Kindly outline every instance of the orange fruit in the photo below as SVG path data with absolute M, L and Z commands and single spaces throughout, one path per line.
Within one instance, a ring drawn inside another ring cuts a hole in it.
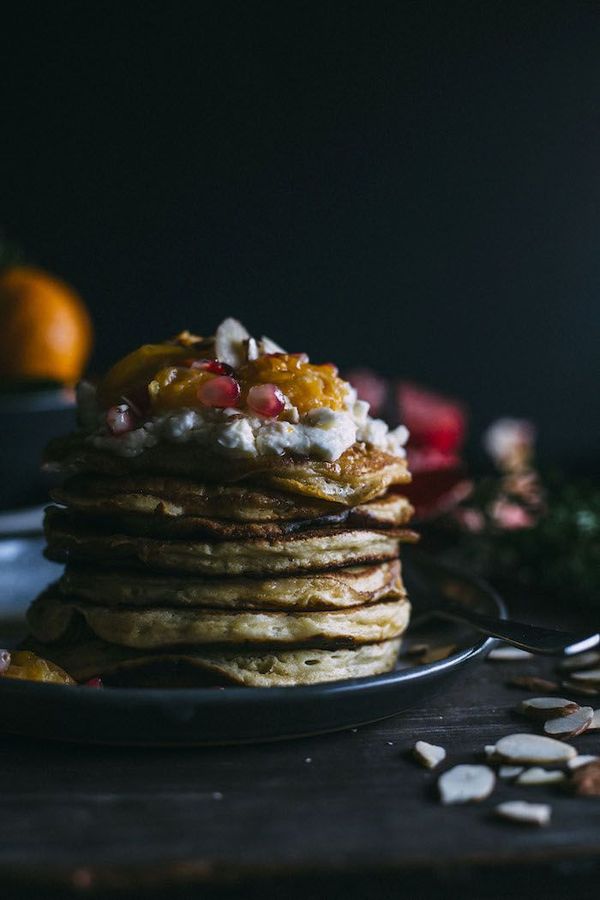
M 27 266 L 12 266 L 0 271 L 0 378 L 20 380 L 51 380 L 73 385 L 81 376 L 91 351 L 93 332 L 90 317 L 83 301 L 68 284 L 40 269 Z

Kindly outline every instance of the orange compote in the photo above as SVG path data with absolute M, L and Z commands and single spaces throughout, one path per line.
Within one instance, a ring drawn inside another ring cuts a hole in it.
M 236 370 L 227 364 L 205 356 L 194 347 L 163 343 L 154 345 L 145 345 L 122 359 L 110 370 L 98 387 L 98 400 L 102 408 L 108 409 L 107 421 L 114 434 L 129 430 L 149 415 L 185 408 L 235 408 L 267 418 L 285 417 L 284 408 L 296 407 L 301 416 L 317 408 L 343 409 L 347 389 L 333 364 L 311 364 L 305 354 L 269 353 L 244 363 Z
M 144 345 L 119 360 L 108 372 L 98 386 L 98 401 L 102 409 L 108 409 L 111 405 L 122 403 L 124 397 L 128 398 L 130 394 L 146 391 L 150 382 L 155 378 L 156 374 L 166 367 L 177 365 L 194 356 L 191 348 L 165 343 Z
M 153 411 L 164 412 L 179 408 L 192 408 L 199 406 L 198 391 L 203 383 L 214 378 L 216 374 L 211 374 L 209 371 L 180 366 L 167 366 L 160 369 L 153 377 L 148 386 L 149 398 Z
M 344 404 L 346 389 L 344 382 L 338 377 L 336 367 L 331 364 L 314 365 L 310 363 L 304 354 L 290 354 L 279 353 L 262 356 L 241 366 L 238 374 L 241 385 L 242 406 L 244 404 L 250 388 L 259 384 L 275 384 L 302 416 L 313 409 L 327 407 L 336 410 L 342 409 Z
M 52 662 L 44 659 L 29 651 L 16 651 L 11 653 L 10 663 L 7 669 L 2 673 L 2 677 L 46 683 L 72 685 L 76 684 L 75 680 L 61 668 Z

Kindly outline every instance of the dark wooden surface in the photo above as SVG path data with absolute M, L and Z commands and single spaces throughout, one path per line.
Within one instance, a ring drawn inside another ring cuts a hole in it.
M 441 744 L 448 749 L 448 764 L 477 761 L 485 744 L 515 730 L 533 730 L 512 717 L 511 708 L 525 695 L 504 685 L 510 674 L 551 671 L 551 663 L 537 661 L 515 664 L 485 662 L 461 674 L 452 686 L 411 712 L 379 724 L 337 734 L 268 745 L 171 751 L 79 747 L 2 737 L 0 745 L 0 881 L 3 897 L 91 895 L 172 896 L 396 897 L 407 892 L 414 897 L 584 897 L 596 895 L 600 869 L 600 800 L 574 798 L 560 789 L 509 786 L 501 782 L 491 798 L 479 805 L 445 808 L 437 802 L 435 775 L 422 770 L 408 753 L 417 738 Z M 552 825 L 544 830 L 495 822 L 492 807 L 508 797 L 550 801 L 553 807 Z M 582 752 L 600 752 L 600 732 L 573 739 Z

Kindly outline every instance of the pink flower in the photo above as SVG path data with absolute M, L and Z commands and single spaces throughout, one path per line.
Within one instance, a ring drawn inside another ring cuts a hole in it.
M 473 533 L 481 533 L 485 528 L 485 517 L 481 511 L 472 507 L 458 507 L 453 513 L 453 517 L 456 522 L 467 531 Z
M 540 481 L 539 475 L 534 470 L 525 470 L 515 473 L 511 473 L 504 476 L 502 480 L 502 487 L 505 493 L 521 500 L 528 509 L 537 512 L 544 509 L 545 505 L 545 493 Z
M 535 426 L 530 421 L 511 418 L 501 418 L 492 423 L 485 432 L 483 438 L 484 447 L 491 457 L 494 463 L 501 471 L 510 472 L 518 472 L 527 468 L 533 456 L 536 433 Z
M 517 530 L 527 528 L 531 528 L 535 523 L 534 517 L 523 507 L 506 499 L 500 498 L 494 502 L 490 510 L 491 517 L 497 526 L 504 530 Z

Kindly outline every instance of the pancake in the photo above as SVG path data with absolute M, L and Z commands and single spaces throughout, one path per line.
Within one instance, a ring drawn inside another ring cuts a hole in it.
M 154 479 L 150 477 L 133 479 L 90 478 L 79 476 L 52 491 L 53 499 L 82 515 L 113 524 L 113 530 L 137 534 L 164 537 L 181 537 L 202 536 L 226 539 L 243 538 L 276 538 L 307 527 L 346 523 L 351 526 L 380 528 L 401 527 L 411 520 L 414 510 L 407 498 L 395 492 L 353 508 L 344 508 L 338 504 L 298 499 L 275 492 L 254 491 L 240 486 L 224 487 L 206 485 L 174 479 Z M 259 518 L 252 522 L 253 510 Z M 250 508 L 244 506 L 247 500 Z
M 385 598 L 401 599 L 406 597 L 401 579 L 400 560 L 370 566 L 345 568 L 330 572 L 291 577 L 259 579 L 229 578 L 200 578 L 175 574 L 157 574 L 132 570 L 109 570 L 101 568 L 69 567 L 56 585 L 63 597 L 73 596 L 88 602 L 108 606 L 150 607 L 163 606 L 191 608 L 208 607 L 223 609 L 323 609 L 351 607 Z
M 162 540 L 149 537 L 107 532 L 80 522 L 61 510 L 52 507 L 46 512 L 45 529 L 47 543 L 46 556 L 52 560 L 62 562 L 68 561 L 99 562 L 103 564 L 139 564 L 154 570 L 217 576 L 262 575 L 283 575 L 391 560 L 399 557 L 399 546 L 402 541 L 414 542 L 418 536 L 407 530 L 378 531 L 371 529 L 350 529 L 333 527 L 294 533 L 279 540 L 212 541 L 208 540 Z
M 350 510 L 346 522 L 357 527 L 396 528 L 406 526 L 411 520 L 415 511 L 407 497 L 395 490 L 391 490 L 383 496 L 373 499 Z
M 51 492 L 53 499 L 82 513 L 101 515 L 153 515 L 162 519 L 173 518 L 200 517 L 204 519 L 246 523 L 264 523 L 311 519 L 339 513 L 345 509 L 339 504 L 241 484 L 218 485 L 202 483 L 188 479 L 150 475 L 112 476 L 78 475 L 67 480 L 65 484 Z
M 283 540 L 288 535 L 321 527 L 341 525 L 347 521 L 347 513 L 343 512 L 338 515 L 309 520 L 277 523 L 241 523 L 198 517 L 162 518 L 158 516 L 131 516 L 125 515 L 101 517 L 97 516 L 81 519 L 110 532 L 177 540 L 182 539 L 246 540 L 264 539 L 269 540 Z
M 225 540 L 262 538 L 269 540 L 281 539 L 296 532 L 336 525 L 345 525 L 349 527 L 369 527 L 379 529 L 396 528 L 408 523 L 414 510 L 406 498 L 397 495 L 390 497 L 391 502 L 373 501 L 360 507 L 344 510 L 334 515 L 310 519 L 276 522 L 241 523 L 220 519 L 195 516 L 165 517 L 159 514 L 147 515 L 90 515 L 78 512 L 84 522 L 93 521 L 104 529 L 116 532 L 169 539 L 204 537 Z M 377 508 L 369 509 L 371 503 L 379 503 Z
M 98 450 L 91 445 L 82 432 L 50 441 L 45 454 L 45 466 L 55 471 L 92 473 L 117 476 L 141 473 L 182 476 L 196 480 L 228 484 L 243 481 L 264 487 L 353 506 L 384 494 L 390 485 L 408 483 L 410 479 L 405 459 L 357 442 L 333 462 L 284 455 L 238 458 L 209 454 L 206 449 L 191 444 L 161 443 L 133 457 L 125 457 Z
M 94 635 L 110 642 L 134 648 L 154 648 L 167 646 L 209 644 L 252 644 L 278 646 L 289 644 L 307 646 L 327 642 L 351 644 L 374 643 L 398 637 L 408 625 L 410 605 L 406 600 L 389 601 L 336 610 L 294 611 L 219 610 L 206 608 L 187 609 L 164 607 L 154 607 L 150 609 L 98 606 L 72 598 L 62 598 L 55 588 L 51 588 L 33 602 L 26 615 L 32 635 L 38 640 L 51 643 L 64 637 L 81 616 Z
M 208 677 L 221 683 L 251 687 L 271 687 L 304 685 L 377 675 L 392 670 L 396 663 L 400 646 L 400 639 L 350 648 L 324 649 L 279 649 L 272 651 L 244 651 L 237 648 L 222 650 L 180 648 L 163 651 L 130 649 L 92 638 L 75 644 L 61 643 L 49 645 L 29 639 L 24 646 L 59 665 L 80 682 L 99 675 L 108 685 L 172 687 L 203 685 Z

